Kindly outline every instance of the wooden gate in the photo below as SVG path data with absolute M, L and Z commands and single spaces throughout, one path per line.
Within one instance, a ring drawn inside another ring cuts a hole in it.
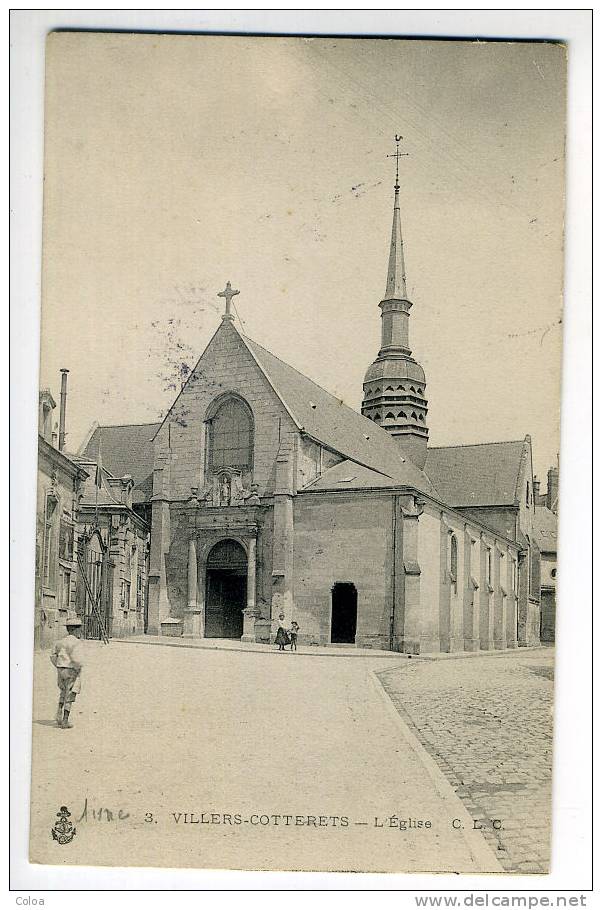
M 107 641 L 112 631 L 112 581 L 109 569 L 109 554 L 98 529 L 94 529 L 88 534 L 81 535 L 78 559 L 79 576 L 78 583 L 78 611 L 81 617 L 83 638 Z

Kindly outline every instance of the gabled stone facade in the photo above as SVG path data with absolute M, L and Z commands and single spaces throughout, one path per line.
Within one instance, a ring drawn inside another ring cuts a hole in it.
M 135 483 L 137 514 L 151 521 L 146 630 L 149 634 L 237 638 L 247 641 L 270 642 L 281 613 L 287 625 L 297 620 L 301 645 L 343 644 L 396 650 L 412 654 L 513 648 L 539 642 L 539 554 L 533 532 L 533 483 L 530 439 L 507 443 L 427 450 L 425 375 L 410 353 L 408 331 L 410 304 L 406 292 L 397 182 L 386 294 L 382 302 L 382 345 L 365 377 L 362 416 L 237 330 L 230 312 L 231 285 L 218 295 L 226 298 L 226 311 L 219 326 L 161 425 L 131 427 L 133 460 L 142 465 Z M 128 461 L 128 427 L 108 428 L 114 462 L 123 470 Z M 99 444 L 101 428 L 89 438 L 90 451 Z

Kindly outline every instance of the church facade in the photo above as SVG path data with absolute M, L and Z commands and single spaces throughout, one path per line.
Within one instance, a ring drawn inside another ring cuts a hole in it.
M 145 628 L 148 634 L 269 641 L 279 613 L 300 625 L 299 644 L 320 646 L 342 644 L 412 653 L 511 648 L 539 643 L 539 554 L 532 527 L 535 508 L 530 438 L 507 442 L 429 449 L 426 377 L 409 346 L 410 302 L 407 298 L 398 186 L 396 181 L 391 241 L 385 295 L 381 303 L 381 347 L 366 373 L 361 415 L 239 331 L 229 309 L 235 291 L 227 285 L 225 312 L 216 331 L 161 425 L 95 429 L 81 449 L 80 458 L 92 458 L 102 432 L 104 465 L 118 477 L 126 470 L 151 524 Z

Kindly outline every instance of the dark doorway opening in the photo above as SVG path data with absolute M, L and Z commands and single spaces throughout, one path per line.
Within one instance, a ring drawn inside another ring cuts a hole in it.
M 353 583 L 335 583 L 332 589 L 331 643 L 344 643 L 355 644 L 357 622 L 357 591 Z
M 205 612 L 205 638 L 216 638 L 240 639 L 243 632 L 243 610 L 246 605 L 247 559 L 244 549 L 237 541 L 225 540 L 215 545 L 209 555 L 207 562 Z
M 543 643 L 553 643 L 555 640 L 555 592 L 542 590 L 541 594 L 540 611 L 540 641 Z

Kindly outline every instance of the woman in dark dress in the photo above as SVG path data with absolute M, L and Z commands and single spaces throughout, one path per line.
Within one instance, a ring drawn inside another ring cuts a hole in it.
M 290 643 L 290 639 L 285 624 L 285 615 L 280 612 L 277 623 L 277 632 L 275 642 L 278 646 L 279 651 L 285 651 L 285 645 Z

